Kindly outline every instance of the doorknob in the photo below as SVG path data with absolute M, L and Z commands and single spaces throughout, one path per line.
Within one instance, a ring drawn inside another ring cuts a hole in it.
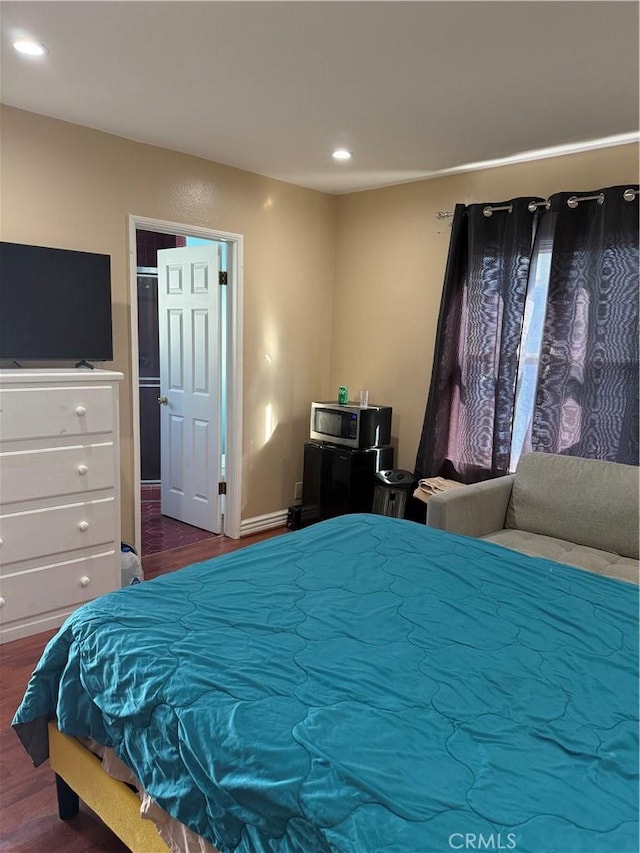
M 168 405 L 168 398 L 165 396 L 161 396 L 159 397 L 158 398 L 158 403 L 162 405 Z

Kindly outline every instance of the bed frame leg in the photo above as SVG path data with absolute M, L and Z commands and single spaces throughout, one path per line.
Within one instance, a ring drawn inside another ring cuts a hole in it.
M 58 810 L 60 819 L 66 821 L 76 817 L 79 811 L 79 795 L 57 774 L 55 773 L 58 804 Z

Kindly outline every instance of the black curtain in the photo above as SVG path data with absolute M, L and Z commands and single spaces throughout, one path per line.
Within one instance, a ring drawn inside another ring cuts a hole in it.
M 416 460 L 415 477 L 442 476 L 468 483 L 507 473 L 509 464 L 519 350 L 533 240 L 537 213 L 529 210 L 530 203 L 541 199 L 521 198 L 506 202 L 456 207 L 437 332 L 433 370 L 424 424 Z
M 621 462 L 638 465 L 639 378 L 638 359 L 638 186 L 626 186 L 589 192 L 556 194 L 549 200 L 522 198 L 490 205 L 456 206 L 437 332 L 431 384 L 415 468 L 416 477 L 442 476 L 467 483 L 502 475 L 509 470 L 524 312 L 534 249 L 538 277 L 548 264 L 548 286 L 536 387 L 529 395 L 532 411 L 523 448 Z M 535 241 L 538 224 L 542 240 Z
M 547 309 L 540 358 L 538 388 L 531 432 L 531 449 L 638 465 L 638 239 L 639 227 L 637 186 L 626 185 L 585 193 L 560 193 L 552 197 L 548 215 L 554 218 Z M 578 201 L 583 196 L 594 197 Z
M 456 205 L 452 222 L 452 229 L 436 335 L 434 361 L 422 433 L 418 450 L 414 474 L 416 478 L 441 475 L 451 477 L 455 474 L 446 463 L 449 434 L 449 424 L 453 398 L 460 383 L 461 370 L 458 358 L 468 261 L 468 214 L 465 205 Z

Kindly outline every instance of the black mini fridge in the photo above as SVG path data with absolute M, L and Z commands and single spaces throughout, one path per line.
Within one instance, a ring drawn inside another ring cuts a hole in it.
M 390 445 L 356 450 L 318 442 L 306 442 L 304 448 L 303 489 L 302 497 L 301 524 L 305 525 L 342 514 L 372 511 L 376 472 L 393 467 L 394 448 Z

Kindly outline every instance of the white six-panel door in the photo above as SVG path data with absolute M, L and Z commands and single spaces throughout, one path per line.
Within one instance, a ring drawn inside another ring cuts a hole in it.
M 218 485 L 220 472 L 219 292 L 218 246 L 206 246 L 158 250 L 158 298 L 160 350 L 161 464 L 161 513 L 214 533 L 221 533 L 221 512 Z

